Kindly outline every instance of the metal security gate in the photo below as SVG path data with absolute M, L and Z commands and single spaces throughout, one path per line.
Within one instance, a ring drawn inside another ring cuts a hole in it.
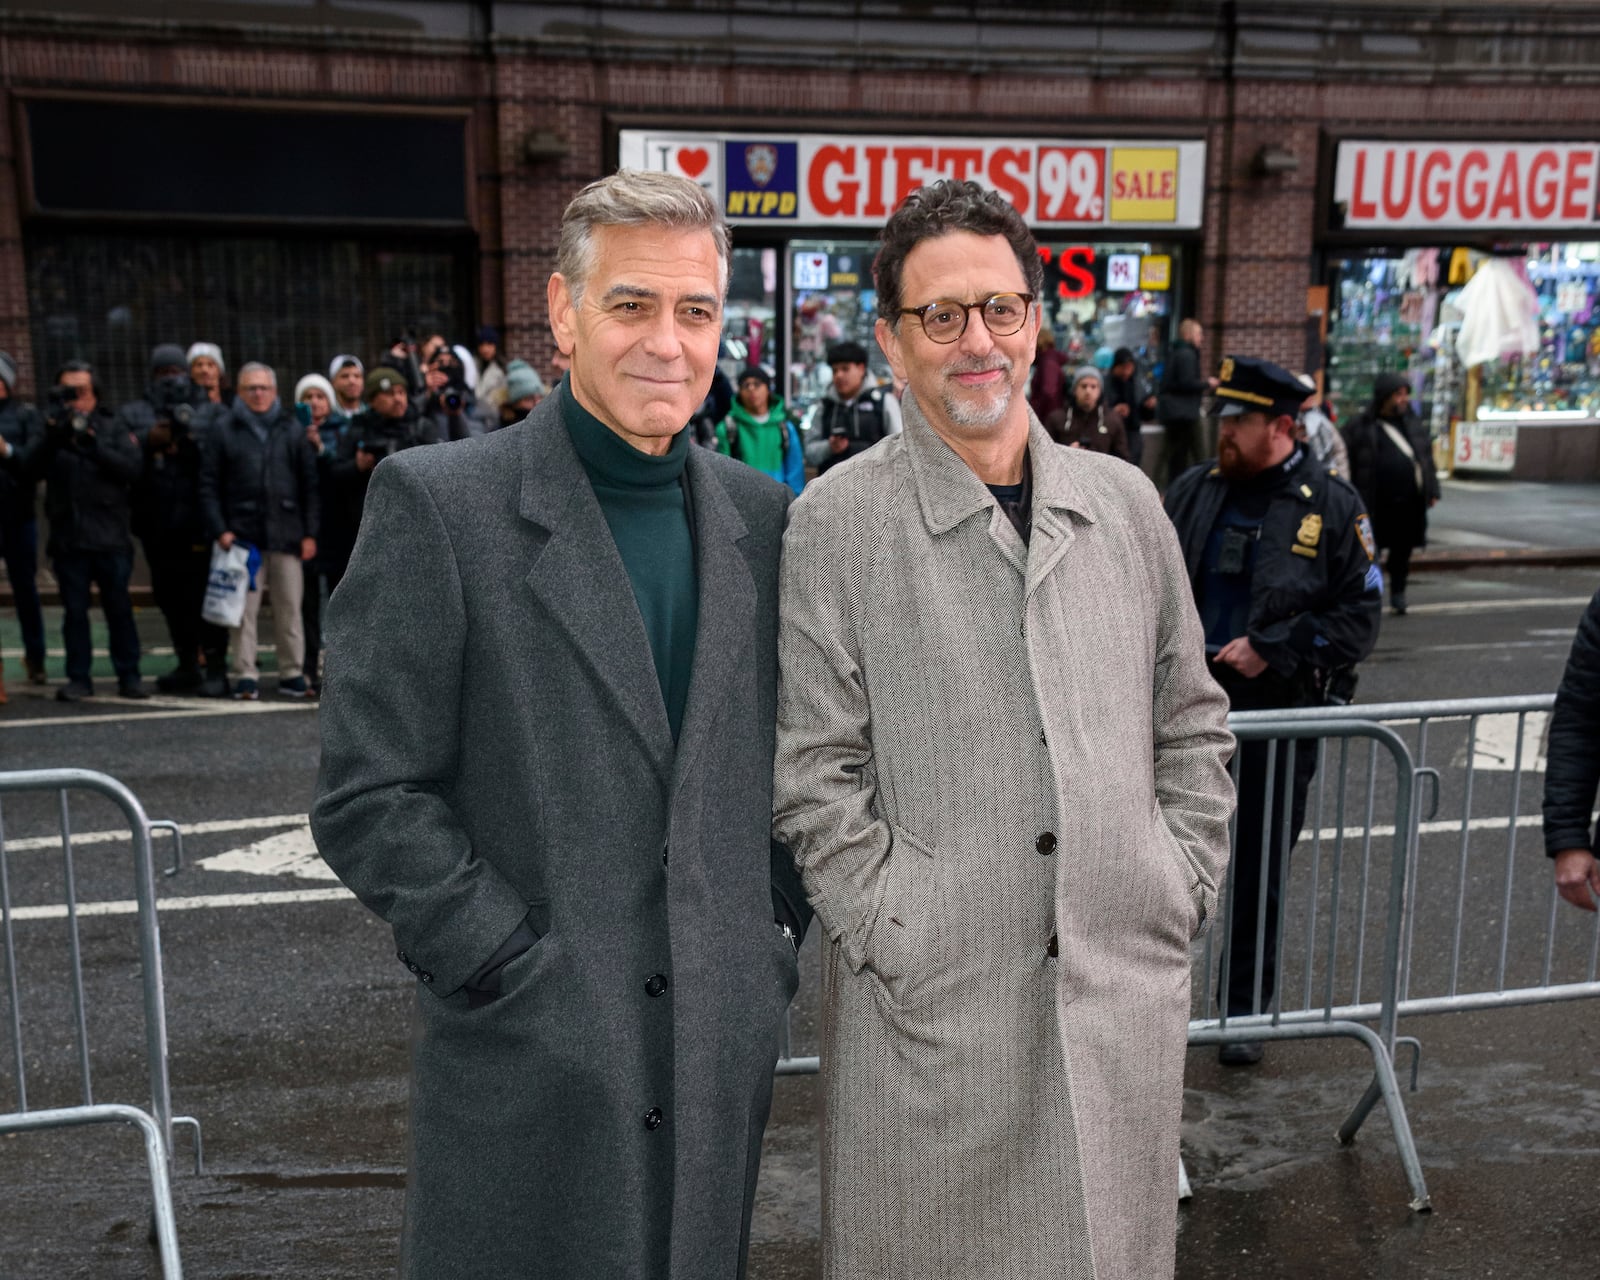
M 174 1117 L 171 1111 L 161 953 L 155 895 L 151 831 L 172 824 L 150 822 L 136 797 L 116 779 L 84 769 L 54 769 L 0 773 L 0 798 L 31 792 L 57 795 L 63 895 L 78 1101 L 75 1105 L 30 1110 L 23 986 L 19 974 L 16 928 L 20 910 L 14 906 L 3 815 L 0 809 L 0 936 L 3 940 L 5 983 L 0 992 L 6 1007 L 14 1110 L 0 1114 L 0 1133 L 125 1122 L 141 1131 L 153 1201 L 153 1231 L 165 1277 L 179 1280 L 181 1272 L 170 1179 L 173 1126 L 182 1124 L 193 1129 L 198 1160 L 200 1125 L 192 1117 Z M 69 793 L 96 793 L 118 806 L 128 823 L 132 844 L 145 1045 L 143 1054 L 150 1095 L 148 1110 L 130 1104 L 95 1102 L 81 947 Z

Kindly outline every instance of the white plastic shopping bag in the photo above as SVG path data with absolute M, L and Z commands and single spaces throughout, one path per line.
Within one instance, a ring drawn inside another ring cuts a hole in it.
M 208 583 L 201 616 L 207 622 L 223 628 L 237 628 L 241 623 L 250 586 L 249 549 L 236 541 L 230 548 L 225 549 L 218 543 L 213 545 Z

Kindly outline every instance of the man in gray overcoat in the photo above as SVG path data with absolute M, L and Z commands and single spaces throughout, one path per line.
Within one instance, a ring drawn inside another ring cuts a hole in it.
M 1152 1280 L 1173 1274 L 1181 1087 L 1190 999 L 1190 943 L 1211 917 L 1226 864 L 1232 795 L 1226 701 L 1211 676 L 1177 541 L 1148 478 L 1116 457 L 1054 445 L 1024 398 L 1039 320 L 1040 257 L 1024 222 L 1002 198 L 971 183 L 941 182 L 912 195 L 888 222 L 876 262 L 878 340 L 907 389 L 903 434 L 835 469 L 796 501 L 783 547 L 775 833 L 793 849 L 828 943 L 824 953 L 823 1259 L 827 1280 Z
M 782 1016 L 798 982 L 795 953 L 809 913 L 792 859 L 770 844 L 776 684 L 777 570 L 789 490 L 739 463 L 691 446 L 684 426 L 707 393 L 717 355 L 729 261 L 729 234 L 714 203 L 693 182 L 627 171 L 589 186 L 568 206 L 548 301 L 552 327 L 571 372 L 525 422 L 487 437 L 397 453 L 375 469 L 354 554 L 329 609 L 322 766 L 312 823 L 322 855 L 358 896 L 392 926 L 401 963 L 415 978 L 410 1160 L 401 1272 L 414 1280 L 730 1280 L 743 1275 L 753 1197 Z

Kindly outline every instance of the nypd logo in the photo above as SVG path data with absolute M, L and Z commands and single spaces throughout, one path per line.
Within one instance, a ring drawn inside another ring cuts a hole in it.
M 799 203 L 798 178 L 798 148 L 795 142 L 729 140 L 724 143 L 724 171 L 726 175 L 725 214 L 731 219 L 760 220 L 797 218 Z

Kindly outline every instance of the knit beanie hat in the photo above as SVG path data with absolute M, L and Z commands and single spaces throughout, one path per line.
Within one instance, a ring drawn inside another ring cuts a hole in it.
M 1373 395 L 1373 406 L 1380 409 L 1394 393 L 1401 389 L 1410 387 L 1410 380 L 1402 374 L 1391 372 L 1378 374 L 1374 382 Z
M 174 343 L 164 343 L 156 346 L 151 352 L 149 366 L 152 373 L 156 370 L 164 368 L 177 368 L 187 371 L 188 363 L 184 348 Z
M 380 364 L 367 374 L 364 386 L 365 399 L 370 402 L 376 395 L 399 388 L 409 391 L 409 386 L 404 376 L 393 368 Z
M 295 403 L 303 401 L 306 390 L 314 388 L 320 390 L 326 396 L 331 410 L 337 407 L 338 402 L 330 382 L 319 373 L 310 373 L 301 378 L 295 385 L 293 398 Z
M 185 367 L 190 367 L 197 358 L 208 357 L 216 363 L 220 371 L 225 371 L 226 367 L 220 347 L 215 344 L 207 342 L 195 342 L 188 348 L 185 361 Z
M 365 368 L 363 362 L 356 355 L 342 353 L 335 356 L 330 363 L 327 376 L 331 379 L 335 377 L 346 367 L 353 365 L 365 375 Z
M 543 396 L 546 392 L 545 385 L 537 372 L 525 360 L 517 359 L 509 362 L 506 372 L 506 404 L 513 404 L 529 396 Z
M 14 389 L 17 377 L 17 372 L 14 359 L 6 352 L 0 350 L 0 382 L 4 382 L 8 394 Z
M 1097 383 L 1102 383 L 1102 374 L 1097 368 L 1091 365 L 1087 365 L 1079 368 L 1074 374 L 1072 384 L 1072 390 L 1075 391 L 1081 382 L 1092 379 Z

